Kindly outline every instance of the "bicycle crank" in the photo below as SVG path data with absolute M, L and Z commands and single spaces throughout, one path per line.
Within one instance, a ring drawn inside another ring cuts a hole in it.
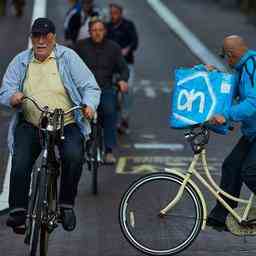
M 226 225 L 229 231 L 233 234 L 237 236 L 255 236 L 256 234 L 256 222 L 254 221 L 249 221 L 256 219 L 256 208 L 254 207 L 252 208 L 251 208 L 249 213 L 248 216 L 248 221 L 247 221 L 243 223 L 238 223 L 236 219 L 229 213 L 226 220 Z M 245 209 L 243 208 L 238 208 L 234 210 L 241 216 L 244 212 Z

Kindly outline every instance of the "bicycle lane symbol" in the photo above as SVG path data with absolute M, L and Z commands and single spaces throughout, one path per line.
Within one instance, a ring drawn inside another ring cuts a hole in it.
M 173 168 L 177 170 L 182 171 L 186 170 L 188 166 L 192 159 L 192 157 L 190 156 L 133 156 L 123 156 L 118 159 L 116 170 L 116 174 L 145 174 L 155 172 L 164 171 L 164 168 Z M 220 159 L 216 158 L 208 158 L 209 165 L 209 169 L 212 175 L 218 176 L 220 175 L 221 163 Z M 200 166 L 198 166 L 198 167 L 200 171 Z

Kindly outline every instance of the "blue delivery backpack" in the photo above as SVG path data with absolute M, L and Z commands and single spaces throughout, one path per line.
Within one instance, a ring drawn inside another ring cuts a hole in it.
M 172 93 L 171 112 L 169 120 L 171 128 L 188 128 L 191 126 L 202 123 L 210 119 L 211 116 L 215 114 L 221 114 L 226 110 L 228 110 L 231 106 L 233 99 L 236 82 L 235 75 L 216 71 L 206 71 L 205 69 L 193 68 L 179 68 L 175 70 L 175 81 Z M 209 128 L 215 132 L 222 134 L 226 134 L 228 132 L 229 124 L 223 125 L 209 125 Z

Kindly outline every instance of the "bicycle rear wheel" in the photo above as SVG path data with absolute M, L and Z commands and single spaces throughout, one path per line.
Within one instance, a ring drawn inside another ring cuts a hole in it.
M 141 252 L 152 255 L 173 255 L 185 249 L 190 245 L 200 232 L 203 220 L 203 208 L 198 194 L 190 184 L 186 185 L 182 198 L 173 208 L 168 211 L 164 217 L 159 215 L 160 211 L 170 203 L 176 195 L 182 183 L 183 179 L 173 174 L 162 173 L 151 174 L 138 180 L 130 186 L 121 199 L 119 211 L 119 219 L 122 232 L 129 243 Z

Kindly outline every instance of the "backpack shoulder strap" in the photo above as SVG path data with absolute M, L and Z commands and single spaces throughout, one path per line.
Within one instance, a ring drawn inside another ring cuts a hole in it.
M 241 78 L 242 74 L 244 68 L 246 72 L 249 77 L 249 78 L 251 82 L 252 87 L 254 87 L 254 78 L 256 70 L 256 58 L 255 60 L 256 55 L 251 55 L 253 56 L 248 57 L 245 61 L 242 67 L 242 71 L 239 76 L 240 76 L 239 81 L 241 81 Z M 253 65 L 253 69 L 252 74 L 248 69 L 247 62 L 250 60 L 252 60 Z

